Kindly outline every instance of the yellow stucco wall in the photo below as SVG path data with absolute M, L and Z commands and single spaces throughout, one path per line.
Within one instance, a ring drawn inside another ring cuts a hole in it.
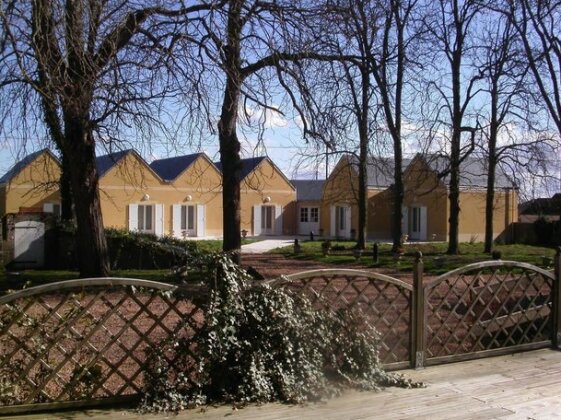
M 59 186 L 58 182 L 60 175 L 60 167 L 58 161 L 48 152 L 42 153 L 26 166 L 0 190 L 0 199 L 2 203 L 0 207 L 1 217 L 8 213 L 17 213 L 22 210 L 27 211 L 42 211 L 45 203 L 60 204 Z
M 283 217 L 282 228 L 283 234 L 294 234 L 296 227 L 296 192 L 294 188 L 275 165 L 268 159 L 263 159 L 255 169 L 242 180 L 240 187 L 240 207 L 241 229 L 248 231 L 249 235 L 253 235 L 255 231 L 253 226 L 254 214 L 254 206 L 268 205 L 275 206 L 282 206 L 282 211 Z
M 485 215 L 486 195 L 486 191 L 463 191 L 460 195 L 460 217 L 459 242 L 466 242 L 471 241 L 480 242 L 484 241 L 485 235 Z M 506 191 L 500 190 L 495 192 L 493 219 L 493 236 L 496 237 L 505 233 L 518 218 L 516 192 L 511 190 Z M 479 215 L 479 217 L 474 217 L 474 215 Z
M 426 240 L 446 241 L 447 240 L 449 207 L 447 189 L 445 185 L 438 179 L 437 175 L 426 163 L 423 159 L 418 158 L 413 160 L 404 172 L 403 176 L 404 186 L 404 194 L 403 207 L 410 209 L 414 207 L 425 207 L 427 211 L 426 229 Z M 407 216 L 411 217 L 409 210 Z M 410 232 L 402 232 L 405 234 L 410 234 Z
M 408 230 L 410 229 L 411 215 L 411 208 L 426 208 L 426 240 L 446 241 L 448 233 L 449 203 L 447 186 L 438 179 L 437 175 L 426 163 L 423 159 L 415 158 L 403 173 L 404 195 L 403 207 L 407 208 Z M 352 213 L 351 226 L 356 230 L 358 209 L 356 192 L 358 183 L 357 175 L 350 167 L 347 160 L 344 156 L 338 163 L 327 180 L 324 188 L 321 211 L 322 213 L 321 226 L 325 234 L 329 236 L 331 224 L 330 207 L 336 205 L 350 205 Z M 485 190 L 462 190 L 460 194 L 460 218 L 459 241 L 483 241 L 485 228 Z M 369 238 L 385 240 L 390 239 L 393 214 L 393 192 L 389 189 L 380 189 L 368 188 L 367 231 Z M 518 200 L 517 193 L 513 190 L 500 190 L 496 192 L 494 219 L 494 237 L 504 235 L 511 223 L 516 222 L 518 215 L 517 210 Z
M 100 194 L 104 226 L 127 229 L 129 221 L 128 214 L 128 204 L 140 204 L 144 205 L 163 204 L 164 234 L 169 235 L 173 234 L 172 215 L 172 208 L 173 204 L 205 205 L 205 236 L 218 236 L 222 234 L 221 177 L 219 172 L 206 157 L 200 157 L 172 182 L 162 181 L 136 153 L 130 152 L 100 179 Z

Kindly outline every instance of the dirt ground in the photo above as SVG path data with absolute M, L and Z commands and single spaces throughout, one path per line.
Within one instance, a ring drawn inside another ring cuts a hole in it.
M 392 269 L 382 269 L 365 267 L 359 264 L 350 264 L 340 265 L 330 264 L 314 261 L 291 259 L 279 254 L 242 254 L 242 264 L 246 269 L 250 267 L 265 279 L 272 279 L 282 275 L 292 274 L 310 270 L 323 269 L 357 269 L 381 273 L 407 281 L 412 281 L 412 272 L 402 272 Z

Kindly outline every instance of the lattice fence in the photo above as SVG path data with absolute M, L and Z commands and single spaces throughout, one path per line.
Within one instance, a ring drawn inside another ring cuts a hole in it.
M 196 290 L 192 290 L 193 298 L 177 297 L 174 286 L 149 281 L 111 278 L 107 279 L 88 279 L 58 283 L 32 289 L 0 298 L 0 406 L 100 399 L 116 399 L 138 395 L 142 386 L 144 365 L 150 350 L 171 336 L 195 336 L 205 321 Z M 193 376 L 196 359 L 193 352 Z
M 537 347 L 550 345 L 552 337 L 552 299 L 555 277 L 552 273 L 527 264 L 502 261 L 493 261 L 470 265 L 443 275 L 425 286 L 426 315 L 425 344 L 427 362 L 438 360 L 457 360 L 474 356 L 479 353 Z
M 106 402 L 136 397 L 142 389 L 145 369 L 153 349 L 171 340 L 196 338 L 204 324 L 204 309 L 209 293 L 200 287 L 181 288 L 151 281 L 109 278 L 76 280 L 36 287 L 0 298 L 0 412 L 7 412 L 18 406 L 23 411 L 28 404 L 102 400 Z M 412 284 L 380 274 L 355 270 L 315 270 L 268 281 L 271 285 L 308 297 L 315 307 L 339 312 L 360 311 L 376 328 L 381 336 L 380 358 L 387 368 L 396 368 L 432 364 L 561 344 L 561 296 L 558 253 L 555 274 L 527 264 L 501 261 L 473 264 L 443 275 L 427 283 L 423 281 L 423 264 L 419 254 L 415 263 Z M 180 361 L 171 349 L 167 354 L 170 378 L 180 372 L 194 384 L 198 365 L 197 350 L 193 341 L 190 351 Z
M 283 279 L 272 281 L 272 285 L 286 288 L 294 293 L 307 296 L 315 307 L 337 311 L 347 311 L 358 309 L 365 315 L 376 328 L 381 336 L 380 359 L 387 368 L 408 366 L 410 358 L 411 340 L 411 308 L 412 286 L 398 279 L 376 273 L 356 270 L 315 270 L 288 276 Z

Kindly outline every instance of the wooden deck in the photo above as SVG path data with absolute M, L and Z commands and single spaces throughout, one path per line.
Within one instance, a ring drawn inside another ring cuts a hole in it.
M 311 404 L 303 406 L 293 406 L 274 404 L 247 407 L 240 410 L 234 410 L 229 406 L 211 407 L 185 411 L 176 416 L 154 415 L 141 415 L 132 411 L 110 410 L 69 411 L 60 413 L 38 414 L 4 418 L 24 420 L 39 419 L 97 419 L 146 420 L 168 418 L 179 420 L 194 419 L 199 420 L 222 419 L 334 419 L 338 420 L 355 419 L 441 419 L 464 418 L 491 419 L 495 418 L 542 419 L 561 418 L 561 352 L 550 350 L 540 350 L 512 355 L 431 367 L 419 371 L 407 370 L 402 372 L 416 380 L 424 381 L 428 386 L 423 389 L 388 389 L 379 393 L 351 392 L 322 404 Z

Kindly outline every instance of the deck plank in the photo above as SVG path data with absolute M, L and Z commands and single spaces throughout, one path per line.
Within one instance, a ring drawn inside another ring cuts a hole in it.
M 561 418 L 561 352 L 547 349 L 512 355 L 430 367 L 424 369 L 402 371 L 407 377 L 425 382 L 428 387 L 420 389 L 407 389 L 389 388 L 380 392 L 367 392 L 349 391 L 340 397 L 321 403 L 302 405 L 286 405 L 275 403 L 235 410 L 228 406 L 208 407 L 181 412 L 177 415 L 154 414 L 142 415 L 132 410 L 90 410 L 16 416 L 2 418 L 24 420 L 52 419 L 105 420 L 115 418 L 123 420 L 146 420 L 170 418 L 178 420 L 211 420 L 215 419 L 244 420 L 270 419 L 274 420 L 297 419 L 345 420 L 350 419 L 453 419 L 457 418 L 512 419 L 540 419 Z

